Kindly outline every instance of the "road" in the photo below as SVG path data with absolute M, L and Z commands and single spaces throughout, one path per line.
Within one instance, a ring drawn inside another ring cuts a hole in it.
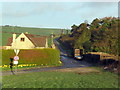
M 27 69 L 21 70 L 18 71 L 17 74 L 15 72 L 15 76 L 16 75 L 20 73 L 24 73 L 35 72 L 46 71 L 59 69 L 72 68 L 85 67 L 89 67 L 92 65 L 88 63 L 83 60 L 82 61 L 78 60 L 73 59 L 75 58 L 68 57 L 66 51 L 65 53 L 65 49 L 64 51 L 60 46 L 58 41 L 57 43 L 57 39 L 55 40 L 54 41 L 54 42 L 57 47 L 60 51 L 60 58 L 62 59 L 60 59 L 63 64 L 62 66 L 52 67 L 38 68 Z M 11 75 L 14 74 L 9 71 L 3 71 L 2 74 L 0 74 L 1 75 Z
M 71 57 L 69 57 L 67 56 L 67 52 L 61 48 L 59 42 L 58 43 L 57 39 L 55 39 L 54 42 L 56 46 L 57 46 L 60 51 L 61 62 L 62 61 L 63 62 L 63 66 L 60 67 L 67 68 L 80 67 L 89 67 L 92 65 L 88 63 L 83 60 L 77 60 Z

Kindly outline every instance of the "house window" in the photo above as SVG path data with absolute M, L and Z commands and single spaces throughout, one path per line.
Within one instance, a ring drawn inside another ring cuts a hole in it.
M 25 40 L 25 38 L 21 38 L 21 42 L 24 42 Z

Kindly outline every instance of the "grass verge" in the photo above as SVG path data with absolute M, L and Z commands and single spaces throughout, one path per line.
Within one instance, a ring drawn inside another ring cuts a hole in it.
M 118 76 L 115 74 L 108 72 L 96 73 L 82 74 L 78 74 L 70 72 L 33 72 L 35 73 L 31 73 L 27 74 L 29 73 L 24 74 L 14 75 L 3 76 L 3 85 L 2 83 L 3 88 L 118 88 Z

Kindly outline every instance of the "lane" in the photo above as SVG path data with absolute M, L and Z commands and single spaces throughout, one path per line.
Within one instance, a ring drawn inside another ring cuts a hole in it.
M 58 41 L 59 38 L 58 38 L 54 40 L 55 45 L 58 47 L 61 53 L 61 57 L 60 55 L 61 59 L 62 63 L 63 61 L 63 66 L 61 66 L 66 68 L 67 66 L 67 68 L 80 67 L 90 67 L 92 65 L 88 63 L 83 60 L 82 61 L 78 60 L 75 59 L 67 56 L 67 52 L 64 52 L 66 51 L 61 48 L 63 47 L 60 47 L 60 45 Z
M 63 66 L 62 67 L 72 68 L 75 67 L 90 67 L 92 65 L 84 61 L 75 60 L 74 58 L 70 58 L 65 56 L 60 57 L 62 58 L 61 61 L 63 62 Z

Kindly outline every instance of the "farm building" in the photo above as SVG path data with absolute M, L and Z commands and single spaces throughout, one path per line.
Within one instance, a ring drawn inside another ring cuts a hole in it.
M 5 45 L 6 49 L 27 49 L 42 48 L 48 48 L 48 47 L 47 37 L 46 36 L 38 37 L 37 37 L 34 35 L 26 33 L 22 33 L 17 37 L 15 33 L 14 32 L 13 37 L 8 38 L 8 42 L 6 47 Z

